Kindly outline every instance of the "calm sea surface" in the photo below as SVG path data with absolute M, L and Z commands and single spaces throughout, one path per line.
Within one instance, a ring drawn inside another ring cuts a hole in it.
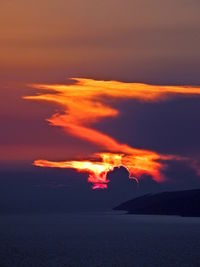
M 169 216 L 144 216 L 128 215 L 117 213 L 78 213 L 80 214 L 48 215 L 24 215 L 0 216 L 0 267 L 70 267 L 72 266 L 77 267 L 81 266 L 86 267 L 113 267 L 129 267 L 135 266 L 154 267 L 193 266 L 197 267 L 200 266 L 200 219 L 196 218 L 185 218 Z

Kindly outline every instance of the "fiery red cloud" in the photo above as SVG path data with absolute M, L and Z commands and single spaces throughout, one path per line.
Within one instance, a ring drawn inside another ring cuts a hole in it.
M 92 184 L 93 189 L 100 188 L 107 188 L 108 179 L 107 178 L 107 173 L 117 167 L 123 166 L 128 170 L 130 178 L 136 179 L 140 179 L 142 174 L 149 174 L 158 182 L 163 180 L 162 170 L 164 167 L 163 161 L 173 159 L 180 159 L 180 157 L 172 155 L 164 155 L 153 151 L 135 148 L 128 145 L 120 143 L 112 137 L 94 129 L 92 125 L 108 117 L 117 117 L 120 111 L 108 104 L 108 100 L 116 101 L 122 99 L 135 99 L 141 101 L 157 101 L 164 100 L 168 97 L 172 97 L 178 95 L 200 95 L 200 87 L 184 86 L 163 86 L 134 83 L 128 83 L 113 81 L 99 81 L 91 79 L 74 78 L 72 79 L 75 83 L 67 85 L 55 85 L 33 84 L 32 87 L 46 91 L 33 96 L 26 96 L 25 99 L 49 101 L 57 103 L 62 108 L 62 112 L 54 114 L 48 121 L 52 126 L 57 126 L 61 127 L 68 133 L 80 138 L 96 144 L 101 152 L 94 155 L 89 155 L 88 160 L 73 160 L 60 162 L 56 162 L 40 159 L 34 161 L 34 166 L 64 168 L 71 168 L 83 172 L 89 173 L 88 181 Z

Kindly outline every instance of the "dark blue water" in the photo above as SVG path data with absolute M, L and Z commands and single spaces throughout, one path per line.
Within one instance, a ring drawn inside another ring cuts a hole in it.
M 164 216 L 143 216 L 127 215 L 116 213 L 81 213 L 77 214 L 53 215 L 32 215 L 0 216 L 0 267 L 63 267 L 79 266 L 92 267 L 102 266 L 129 267 L 137 266 L 152 267 L 194 266 L 196 267 L 200 266 L 200 219 L 196 218 L 187 218 Z

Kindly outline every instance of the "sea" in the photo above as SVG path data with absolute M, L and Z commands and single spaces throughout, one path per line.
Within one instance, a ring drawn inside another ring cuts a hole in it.
M 130 215 L 120 212 L 83 212 L 81 213 L 51 214 L 42 214 L 4 215 L 0 215 L 0 267 L 105 267 L 176 267 L 188 267 L 192 266 L 196 267 L 200 266 L 200 218 L 193 218 L 174 216 Z

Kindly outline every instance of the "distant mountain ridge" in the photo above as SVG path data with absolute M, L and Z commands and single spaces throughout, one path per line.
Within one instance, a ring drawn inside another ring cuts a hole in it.
M 131 214 L 144 214 L 167 215 L 176 215 L 185 216 L 200 217 L 200 189 L 195 189 L 193 190 L 175 191 L 158 193 L 154 194 L 147 194 L 143 196 L 135 198 L 131 200 L 125 202 L 114 208 L 114 210 L 124 210 Z

